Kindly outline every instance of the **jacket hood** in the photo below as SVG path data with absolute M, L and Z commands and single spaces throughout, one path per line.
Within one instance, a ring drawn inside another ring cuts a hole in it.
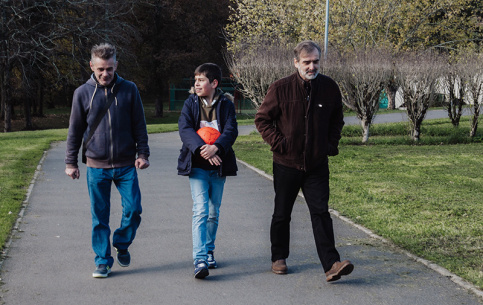
M 218 88 L 215 94 L 215 99 L 218 100 L 220 95 L 224 95 L 227 99 L 234 103 L 234 97 L 231 93 L 225 92 Z M 193 88 L 192 86 L 188 92 L 191 94 L 195 94 L 196 95 L 194 86 Z

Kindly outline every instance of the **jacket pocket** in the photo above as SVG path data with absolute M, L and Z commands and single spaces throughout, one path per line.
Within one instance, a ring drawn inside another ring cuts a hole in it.
M 86 156 L 93 159 L 98 159 L 103 160 L 107 159 L 109 154 L 108 153 L 109 146 L 108 139 L 105 133 L 94 133 L 94 134 L 89 143 L 87 143 L 87 147 Z
M 190 170 L 191 157 L 191 153 L 188 148 L 183 148 L 180 150 L 180 154 L 178 158 L 178 164 L 177 169 L 180 174 L 188 174 Z

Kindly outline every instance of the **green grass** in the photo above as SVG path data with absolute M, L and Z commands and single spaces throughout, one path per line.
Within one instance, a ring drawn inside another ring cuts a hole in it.
M 48 150 L 52 142 L 57 141 L 66 140 L 67 129 L 57 129 L 59 130 L 25 131 L 0 134 L 0 235 L 0 248 L 3 248 L 5 242 L 10 234 L 11 229 L 17 218 L 23 202 L 25 198 L 27 190 L 36 168 L 42 156 L 44 151 Z
M 331 206 L 342 214 L 413 253 L 432 261 L 483 288 L 483 174 L 483 143 L 462 145 L 424 146 L 397 145 L 385 146 L 342 146 L 340 156 L 331 159 Z
M 434 262 L 473 283 L 483 289 L 483 144 L 481 140 L 475 143 L 448 145 L 440 142 L 467 141 L 467 134 L 454 136 L 454 130 L 436 120 L 427 124 L 430 129 L 438 125 L 447 132 L 437 132 L 438 141 L 426 141 L 437 145 L 407 144 L 404 124 L 389 124 L 375 128 L 387 131 L 400 130 L 391 136 L 373 135 L 373 142 L 379 145 L 360 145 L 360 137 L 345 139 L 340 147 L 340 155 L 330 158 L 331 180 L 331 207 L 342 214 L 410 252 Z M 269 146 L 256 134 L 238 137 L 234 148 L 238 158 L 272 175 L 272 156 Z M 352 133 L 345 127 L 343 133 Z M 384 142 L 393 143 L 385 146 Z

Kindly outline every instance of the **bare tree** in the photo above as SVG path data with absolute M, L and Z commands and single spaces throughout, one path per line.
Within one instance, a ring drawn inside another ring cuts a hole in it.
M 264 98 L 271 83 L 294 72 L 292 49 L 281 43 L 268 43 L 264 42 L 248 46 L 240 46 L 233 50 L 225 53 L 225 61 L 235 81 L 241 85 L 240 91 L 245 96 L 250 99 L 255 108 L 258 109 Z
M 48 81 L 55 83 L 68 79 L 68 68 L 76 65 L 84 67 L 90 47 L 93 43 L 107 41 L 120 45 L 129 43 L 134 35 L 133 27 L 129 25 L 129 17 L 133 10 L 136 1 L 107 0 L 102 2 L 90 0 L 55 1 L 51 0 L 11 1 L 0 1 L 1 18 L 0 35 L 0 69 L 2 73 L 0 87 L 1 102 L 3 111 L 5 132 L 11 131 L 11 123 L 13 107 L 11 88 L 24 88 L 33 91 L 37 82 L 32 80 L 49 76 Z M 27 102 L 24 106 L 30 108 L 32 103 Z M 25 109 L 25 113 L 29 116 L 30 109 Z M 26 124 L 28 128 L 32 124 L 27 120 Z M 78 70 L 74 68 L 72 72 Z
M 396 79 L 396 74 L 395 65 L 393 62 L 393 69 L 392 71 L 385 89 L 387 96 L 388 100 L 388 104 L 387 109 L 390 110 L 394 110 L 396 107 L 396 95 L 399 88 Z
M 468 102 L 470 111 L 472 115 L 470 123 L 470 137 L 475 137 L 477 130 L 478 124 L 483 103 L 483 66 L 482 61 L 483 59 L 481 55 L 472 54 L 465 57 L 461 62 L 461 64 L 464 68 L 466 72 L 469 76 L 467 80 L 465 88 L 467 101 Z
M 391 78 L 393 69 L 392 61 L 392 57 L 390 53 L 381 49 L 378 50 L 374 49 L 345 54 L 340 60 L 332 60 L 328 61 L 327 74 L 332 75 L 339 84 L 342 92 L 343 101 L 346 106 L 355 111 L 363 129 L 362 143 L 366 143 L 369 138 L 369 132 L 370 126 L 379 108 L 379 103 L 382 91 L 386 88 Z
M 436 98 L 436 90 L 441 73 L 441 69 L 442 65 L 439 57 L 429 51 L 424 53 L 407 53 L 399 57 L 397 63 L 397 80 L 401 89 L 402 89 L 404 102 L 407 108 L 407 113 L 411 126 L 411 136 L 414 141 L 419 141 L 422 123 L 429 107 Z
M 463 112 L 466 84 L 468 80 L 467 78 L 468 74 L 464 72 L 466 72 L 462 67 L 461 63 L 455 61 L 449 62 L 443 70 L 443 74 L 441 86 L 445 94 L 446 110 L 447 108 L 448 115 L 454 127 L 458 127 Z

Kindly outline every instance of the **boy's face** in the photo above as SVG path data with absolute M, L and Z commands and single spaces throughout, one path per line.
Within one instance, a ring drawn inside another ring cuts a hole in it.
M 215 78 L 211 84 L 208 79 L 205 75 L 201 74 L 199 75 L 195 75 L 195 91 L 198 96 L 203 97 L 212 98 L 216 89 L 218 82 Z

